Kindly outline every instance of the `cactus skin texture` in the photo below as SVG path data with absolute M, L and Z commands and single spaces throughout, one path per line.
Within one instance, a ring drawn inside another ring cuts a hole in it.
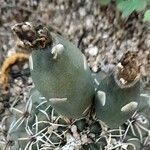
M 106 123 L 109 127 L 114 128 L 112 127 L 117 127 L 122 124 L 129 118 L 130 118 L 135 111 L 137 109 L 140 98 L 140 83 L 138 82 L 133 85 L 133 86 L 126 88 L 121 88 L 116 82 L 112 74 L 111 75 L 107 75 L 104 79 L 99 82 L 99 87 L 98 85 L 97 93 L 95 97 L 95 107 L 97 118 L 101 120 Z
M 57 54 L 57 58 L 54 58 L 54 55 L 52 53 L 52 48 L 47 48 L 35 50 L 32 53 L 33 69 L 31 69 L 31 75 L 34 82 L 35 86 L 45 98 L 49 100 L 51 105 L 62 115 L 68 117 L 74 118 L 78 118 L 86 115 L 88 112 L 92 104 L 92 100 L 94 95 L 94 87 L 92 78 L 90 72 L 89 68 L 88 68 L 84 57 L 81 53 L 78 48 L 77 48 L 71 43 L 67 40 L 62 37 L 62 36 L 54 34 L 51 34 L 53 38 L 53 40 L 58 42 L 58 44 L 54 47 L 57 47 L 57 45 L 62 45 L 63 50 L 62 50 L 61 54 Z
M 150 120 L 150 92 L 149 91 L 145 91 L 147 92 L 143 92 L 141 95 L 140 106 L 139 112 L 140 112 L 144 113 L 146 117 Z

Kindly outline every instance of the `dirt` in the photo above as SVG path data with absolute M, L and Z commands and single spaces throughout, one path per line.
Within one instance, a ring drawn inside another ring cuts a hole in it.
M 53 30 L 62 34 L 72 41 L 77 47 L 79 47 L 86 57 L 88 64 L 93 72 L 97 72 L 101 70 L 108 72 L 112 71 L 112 70 L 120 60 L 123 54 L 129 51 L 135 52 L 137 55 L 140 68 L 141 78 L 141 83 L 145 89 L 149 90 L 150 86 L 150 32 L 149 23 L 143 22 L 142 18 L 144 14 L 133 13 L 130 17 L 126 19 L 122 19 L 120 12 L 117 11 L 115 6 L 113 3 L 106 7 L 101 7 L 96 0 L 91 1 L 89 0 L 47 0 L 43 1 L 39 0 L 1 0 L 0 3 L 0 60 L 0 67 L 6 58 L 15 53 L 21 50 L 16 47 L 16 37 L 12 31 L 12 26 L 17 23 L 26 22 L 33 22 L 35 25 L 40 23 L 49 26 Z M 9 75 L 9 86 L 7 91 L 1 94 L 0 101 L 0 113 L 2 118 L 7 115 L 9 107 L 15 102 L 23 101 L 23 99 L 28 91 L 27 87 L 32 86 L 32 81 L 29 70 L 28 62 L 24 63 L 18 63 L 11 68 Z

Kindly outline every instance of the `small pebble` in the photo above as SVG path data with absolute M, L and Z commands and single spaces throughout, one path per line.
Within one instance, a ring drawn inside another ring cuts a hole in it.
M 88 53 L 92 56 L 96 56 L 98 53 L 98 47 L 97 46 L 91 47 L 85 50 L 89 52 Z

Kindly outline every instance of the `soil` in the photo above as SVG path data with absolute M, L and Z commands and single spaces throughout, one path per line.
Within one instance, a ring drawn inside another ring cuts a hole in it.
M 79 47 L 86 57 L 89 66 L 92 71 L 95 72 L 102 70 L 106 72 L 111 72 L 112 70 L 118 63 L 124 54 L 129 51 L 135 52 L 138 58 L 138 62 L 140 66 L 141 78 L 141 82 L 144 89 L 149 90 L 150 86 L 150 30 L 149 23 L 143 21 L 143 14 L 137 14 L 135 11 L 129 18 L 123 19 L 121 17 L 121 13 L 117 11 L 114 2 L 107 6 L 100 6 L 97 0 L 56 0 L 44 0 L 46 1 L 38 0 L 0 0 L 0 66 L 1 66 L 6 58 L 20 50 L 16 46 L 16 37 L 11 29 L 14 24 L 22 22 L 33 22 L 35 25 L 40 23 L 51 27 L 51 29 L 62 34 L 72 41 L 77 47 Z M 3 91 L 0 98 L 0 108 L 1 122 L 6 115 L 7 115 L 12 104 L 17 103 L 24 100 L 29 90 L 33 83 L 30 74 L 28 62 L 23 63 L 16 63 L 11 69 L 9 75 L 9 86 L 7 91 Z M 88 143 L 94 143 L 97 138 L 95 133 L 86 134 L 89 132 L 90 125 L 96 122 L 95 120 L 86 120 L 87 126 L 85 131 L 80 133 L 82 141 L 79 145 L 85 145 L 81 147 L 84 149 Z

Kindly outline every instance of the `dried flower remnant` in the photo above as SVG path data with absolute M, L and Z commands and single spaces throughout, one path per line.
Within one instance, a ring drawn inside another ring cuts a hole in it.
M 115 79 L 119 86 L 124 88 L 125 87 L 129 87 L 133 85 L 139 80 L 140 74 L 140 65 L 137 58 L 137 53 L 135 52 L 128 51 L 128 52 L 124 54 L 124 55 L 118 64 L 115 69 Z
M 16 34 L 18 38 L 19 43 L 18 44 L 17 46 L 25 49 L 28 51 L 29 51 L 33 50 L 31 49 L 36 47 L 39 48 L 44 48 L 50 46 L 51 46 L 52 42 L 52 38 L 48 31 L 48 29 L 42 25 L 39 25 L 35 26 L 32 24 L 28 22 L 24 22 L 26 23 L 20 23 L 13 26 L 12 29 Z

